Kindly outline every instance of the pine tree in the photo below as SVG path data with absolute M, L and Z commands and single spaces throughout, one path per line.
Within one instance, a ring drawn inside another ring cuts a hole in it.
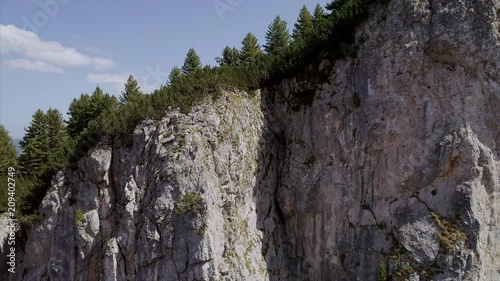
M 91 113 L 95 116 L 99 115 L 100 114 L 104 111 L 115 107 L 118 103 L 118 102 L 117 98 L 106 93 L 104 93 L 100 87 L 96 87 L 96 88 L 90 97 L 90 101 Z
M 48 141 L 48 149 L 49 147 L 47 162 L 42 166 L 44 171 L 49 171 L 54 172 L 64 167 L 66 163 L 67 157 L 67 148 L 66 146 L 69 139 L 63 119 L 62 115 L 60 111 L 56 109 L 48 109 L 46 116 L 46 124 L 47 128 L 46 131 L 47 135 L 46 138 Z
M 267 53 L 272 55 L 276 55 L 280 53 L 289 46 L 290 42 L 290 35 L 287 28 L 287 23 L 278 16 L 273 20 L 272 25 L 270 25 L 266 34 L 266 44 L 264 48 Z
M 239 64 L 239 52 L 235 47 L 231 48 L 228 46 L 226 46 L 223 51 L 222 53 L 222 57 L 218 57 L 215 59 L 217 63 L 221 66 L 235 66 Z
M 20 143 L 23 151 L 19 158 L 20 173 L 24 175 L 18 189 L 19 193 L 19 208 L 24 214 L 31 213 L 36 210 L 44 196 L 54 173 L 67 165 L 69 146 L 67 134 L 61 113 L 55 109 L 49 109 L 46 114 L 40 108 L 33 116 L 32 121 L 26 130 L 26 134 Z
M 124 91 L 122 91 L 121 95 L 119 98 L 120 103 L 123 104 L 127 104 L 131 96 L 135 95 L 139 95 L 142 94 L 139 87 L 138 83 L 132 75 L 130 75 L 125 85 L 125 87 Z
M 251 64 L 256 62 L 258 58 L 262 55 L 262 51 L 258 43 L 258 39 L 252 34 L 248 33 L 245 37 L 242 42 L 242 48 L 240 52 L 240 59 L 242 63 Z
M 23 139 L 20 143 L 23 152 L 20 156 L 19 163 L 24 174 L 28 174 L 37 177 L 42 175 L 48 171 L 52 171 L 57 168 L 61 168 L 65 162 L 65 157 L 63 149 L 68 139 L 66 130 L 61 113 L 56 109 L 49 109 L 46 114 L 40 108 L 33 116 L 30 126 L 26 129 L 26 133 Z
M 322 20 L 325 15 L 325 13 L 321 5 L 319 4 L 317 4 L 314 11 L 313 16 L 313 21 L 315 25 Z
M 296 40 L 300 38 L 304 38 L 307 39 L 312 33 L 314 29 L 313 17 L 312 16 L 305 5 L 304 5 L 302 9 L 300 11 L 299 16 L 297 20 L 297 22 L 294 26 L 293 34 L 293 38 Z
M 79 99 L 74 98 L 69 107 L 67 114 L 70 116 L 68 121 L 66 121 L 67 125 L 67 130 L 69 134 L 72 138 L 76 138 L 86 128 L 88 123 L 92 120 L 92 113 L 90 113 L 91 109 L 90 100 L 90 96 L 87 94 L 81 94 Z
M 49 108 L 46 114 L 47 137 L 49 142 L 49 147 L 52 151 L 52 149 L 56 149 L 61 145 L 58 145 L 66 141 L 68 137 L 66 129 L 61 112 L 59 110 Z
M 321 5 L 317 4 L 314 11 L 313 16 L 314 34 L 315 38 L 321 41 L 323 41 L 327 39 L 328 35 L 331 31 L 332 26 L 330 21 L 327 17 Z
M 177 82 L 178 80 L 179 82 L 182 77 L 183 73 L 180 68 L 179 68 L 176 66 L 174 66 L 169 75 L 168 80 L 168 84 L 170 84 L 170 85 Z
M 362 0 L 336 0 L 326 5 L 327 10 L 331 11 L 332 20 L 334 24 L 340 23 L 344 25 L 352 23 L 355 19 L 359 15 L 366 11 L 366 5 L 364 5 Z
M 202 68 L 201 63 L 200 57 L 199 57 L 193 47 L 188 52 L 185 59 L 184 63 L 182 67 L 182 72 L 187 75 L 201 69 Z
M 8 167 L 15 166 L 17 153 L 15 146 L 14 147 L 12 139 L 9 135 L 8 132 L 3 125 L 0 125 L 0 173 L 4 176 L 7 171 Z
M 46 116 L 43 111 L 40 109 L 35 112 L 29 127 L 25 129 L 26 133 L 23 139 L 20 143 L 23 152 L 20 156 L 19 163 L 24 174 L 38 175 L 41 171 L 42 165 L 47 162 L 49 149 L 49 141 L 47 131 L 47 123 Z
M 326 9 L 333 12 L 334 11 L 338 10 L 347 3 L 351 1 L 352 3 L 352 0 L 336 0 L 331 2 L 326 5 Z M 357 0 L 353 0 L 355 1 Z

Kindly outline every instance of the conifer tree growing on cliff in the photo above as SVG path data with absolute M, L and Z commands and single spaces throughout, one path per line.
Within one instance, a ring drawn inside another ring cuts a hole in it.
M 196 71 L 200 70 L 202 67 L 200 58 L 194 49 L 195 48 L 191 48 L 188 52 L 185 59 L 184 63 L 182 67 L 182 72 L 187 75 Z
M 168 77 L 168 84 L 172 84 L 175 83 L 181 79 L 183 74 L 181 70 L 181 69 L 176 66 L 174 66 L 171 71 Z
M 328 25 L 328 20 L 324 11 L 321 5 L 317 4 L 314 11 L 312 18 L 313 24 L 313 33 L 315 37 L 316 38 L 321 40 L 322 39 L 326 39 L 330 31 Z
M 235 47 L 231 48 L 228 46 L 226 46 L 223 51 L 221 57 L 216 57 L 216 62 L 221 66 L 235 66 L 239 64 L 239 56 L 240 56 L 239 52 Z
M 312 16 L 305 5 L 301 8 L 297 21 L 294 26 L 293 34 L 293 38 L 296 40 L 302 38 L 306 39 L 305 38 L 309 37 L 312 33 L 314 29 L 313 17 Z
M 240 54 L 240 58 L 243 63 L 247 64 L 251 64 L 256 62 L 260 55 L 262 55 L 262 51 L 258 43 L 258 39 L 251 33 L 248 33 L 245 37 L 242 42 L 242 48 Z
M 278 16 L 273 20 L 272 25 L 270 25 L 266 34 L 266 45 L 264 45 L 264 48 L 267 53 L 271 55 L 276 55 L 284 51 L 289 45 L 291 41 L 290 35 L 287 28 L 287 23 Z
M 37 176 L 41 175 L 47 170 L 64 162 L 64 159 L 58 159 L 54 156 L 59 154 L 60 149 L 64 146 L 67 140 L 67 134 L 61 113 L 56 109 L 49 109 L 46 114 L 40 109 L 35 112 L 30 126 L 26 129 L 26 133 L 23 139 L 20 143 L 23 152 L 20 156 L 19 161 L 23 173 Z
M 366 6 L 362 0 L 335 0 L 326 5 L 326 9 L 336 14 L 337 19 L 335 20 L 338 22 L 344 22 L 342 23 L 348 22 L 353 19 L 363 11 L 365 10 Z
M 325 13 L 321 5 L 319 4 L 317 4 L 313 13 L 313 21 L 314 25 L 317 25 L 319 21 L 321 21 L 325 15 Z
M 133 99 L 133 96 L 136 96 L 142 94 L 139 87 L 138 83 L 135 78 L 131 75 L 130 75 L 125 85 L 125 87 L 124 91 L 122 91 L 121 95 L 119 98 L 120 103 L 123 104 L 127 104 L 130 99 Z
M 46 162 L 44 166 L 44 171 L 52 171 L 57 170 L 63 168 L 66 163 L 67 154 L 66 148 L 69 138 L 63 119 L 63 117 L 60 111 L 56 109 L 48 109 L 46 115 L 47 137 L 49 144 L 49 154 Z
M 49 146 L 50 150 L 57 149 L 60 145 L 66 141 L 68 137 L 65 124 L 64 124 L 62 115 L 60 111 L 56 109 L 48 109 L 46 115 L 47 137 L 49 142 Z
M 44 113 L 41 109 L 38 109 L 32 117 L 32 120 L 29 126 L 25 129 L 26 131 L 24 138 L 20 143 L 23 152 L 20 156 L 19 163 L 22 168 L 22 172 L 25 174 L 30 173 L 34 174 L 39 171 L 41 166 L 48 159 L 48 141 L 46 133 L 46 117 Z
M 88 94 L 82 94 L 79 99 L 74 99 L 70 105 L 67 114 L 70 116 L 67 122 L 67 130 L 71 138 L 75 138 L 81 134 L 86 129 L 91 121 L 96 119 L 105 112 L 115 107 L 118 103 L 116 97 L 106 94 L 97 86 L 95 90 L 90 97 Z

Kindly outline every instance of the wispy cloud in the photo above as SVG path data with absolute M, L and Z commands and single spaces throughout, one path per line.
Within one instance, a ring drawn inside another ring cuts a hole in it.
M 0 25 L 0 55 L 17 54 L 23 56 L 27 59 L 40 62 L 44 62 L 55 67 L 75 67 L 90 66 L 97 70 L 104 70 L 114 66 L 115 64 L 113 60 L 106 58 L 89 56 L 82 53 L 73 48 L 67 47 L 56 41 L 45 41 L 39 38 L 35 33 L 21 29 L 13 25 Z
M 38 61 L 27 59 L 9 59 L 5 61 L 4 60 L 3 65 L 6 67 L 23 69 L 31 71 L 35 71 L 43 73 L 54 73 L 63 74 L 64 72 L 65 71 L 61 68 L 48 63 L 42 61 Z

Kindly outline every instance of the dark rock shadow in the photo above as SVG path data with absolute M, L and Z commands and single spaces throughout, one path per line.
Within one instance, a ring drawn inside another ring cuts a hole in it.
M 257 180 L 253 190 L 254 198 L 256 204 L 257 220 L 257 227 L 263 234 L 261 251 L 267 266 L 267 271 L 270 281 L 286 280 L 290 280 L 285 247 L 285 230 L 284 217 L 278 202 L 278 189 L 281 179 L 281 164 L 285 155 L 286 141 L 283 133 L 284 127 L 272 115 L 269 107 L 269 103 L 268 99 L 273 97 L 266 95 L 267 91 L 263 91 L 261 99 L 261 109 L 264 115 L 262 127 L 262 136 L 259 141 L 258 162 L 257 172 L 256 176 Z

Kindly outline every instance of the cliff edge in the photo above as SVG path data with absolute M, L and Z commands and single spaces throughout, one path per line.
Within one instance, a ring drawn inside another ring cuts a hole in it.
M 44 220 L 30 228 L 16 280 L 408 280 L 500 280 L 500 104 L 500 2 L 496 0 L 429 1 L 425 0 L 393 0 L 373 5 L 368 19 L 356 27 L 354 48 L 347 48 L 345 57 L 312 65 L 301 74 L 255 93 L 225 91 L 220 98 L 195 108 L 187 115 L 172 110 L 160 121 L 145 120 L 135 130 L 131 144 L 105 138 L 78 162 L 78 168 L 59 171 L 40 207 Z

